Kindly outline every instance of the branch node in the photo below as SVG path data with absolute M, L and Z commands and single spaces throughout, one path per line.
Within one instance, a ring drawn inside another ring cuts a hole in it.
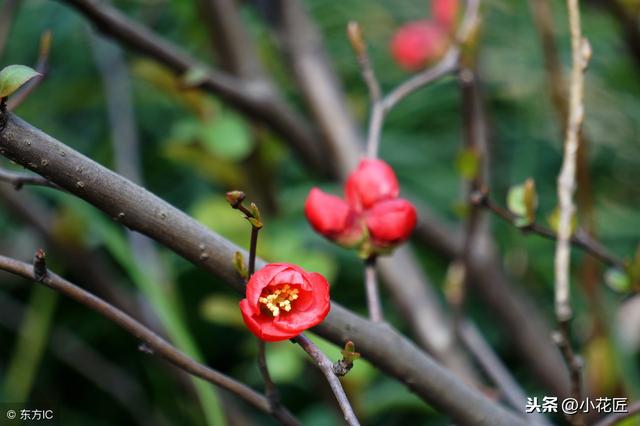
M 35 253 L 33 261 L 33 267 L 34 277 L 35 281 L 43 283 L 48 274 L 45 257 L 47 257 L 43 249 L 39 248 Z

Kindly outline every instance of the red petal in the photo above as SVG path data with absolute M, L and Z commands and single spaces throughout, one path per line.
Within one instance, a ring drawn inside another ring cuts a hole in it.
M 366 223 L 374 243 L 384 247 L 394 245 L 407 239 L 415 227 L 417 220 L 417 216 L 415 208 L 411 203 L 403 199 L 396 199 L 379 203 L 367 213 Z
M 347 201 L 355 210 L 359 211 L 369 208 L 379 201 L 395 198 L 399 195 L 399 186 L 397 178 L 393 170 L 386 162 L 376 159 L 363 159 L 359 164 L 357 168 L 348 178 L 345 185 L 345 193 Z

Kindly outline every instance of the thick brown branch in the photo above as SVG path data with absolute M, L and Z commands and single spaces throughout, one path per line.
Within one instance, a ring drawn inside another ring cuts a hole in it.
M 241 291 L 245 288 L 231 262 L 234 253 L 242 250 L 151 193 L 101 166 L 14 116 L 10 114 L 6 128 L 0 135 L 0 147 L 6 156 L 26 167 L 37 167 L 36 171 L 63 188 L 92 204 L 126 226 L 152 238 Z M 355 315 L 336 303 L 332 303 L 331 311 L 325 321 L 313 330 L 341 347 L 345 340 L 352 340 L 362 356 L 409 387 L 425 400 L 461 423 L 472 425 L 505 425 L 516 426 L 524 423 L 522 419 L 489 400 L 479 392 L 467 386 L 390 327 L 382 324 L 374 324 Z M 49 159 L 47 167 L 39 167 L 41 159 Z M 263 260 L 257 260 L 257 268 L 264 266 Z
M 231 392 L 262 411 L 272 415 L 284 424 L 292 425 L 299 424 L 289 412 L 283 409 L 276 412 L 272 412 L 267 398 L 241 383 L 223 374 L 193 360 L 146 327 L 125 313 L 92 294 L 69 282 L 63 278 L 49 271 L 40 282 L 91 309 L 118 325 L 138 339 L 142 340 L 155 354 L 179 368 L 191 374 Z M 0 269 L 23 277 L 32 280 L 37 280 L 32 265 L 0 255 Z

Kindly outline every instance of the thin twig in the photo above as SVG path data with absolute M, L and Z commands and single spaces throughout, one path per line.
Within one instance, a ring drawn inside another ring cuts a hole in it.
M 472 196 L 472 202 L 483 207 L 488 209 L 498 217 L 518 228 L 524 233 L 531 233 L 550 240 L 556 240 L 557 236 L 556 232 L 549 228 L 535 222 L 525 226 L 520 226 L 516 225 L 516 216 L 509 211 L 499 206 L 483 191 L 476 191 Z M 622 270 L 626 268 L 626 262 L 612 254 L 599 242 L 593 239 L 585 232 L 578 230 L 571 235 L 570 242 L 577 247 L 582 249 L 587 253 L 604 263 Z
M 584 72 L 590 56 L 590 48 L 587 41 L 582 38 L 580 20 L 579 0 L 567 0 L 571 38 L 572 58 L 569 110 L 562 167 L 558 179 L 557 188 L 559 209 L 560 213 L 555 255 L 555 312 L 558 324 L 559 330 L 556 334 L 558 344 L 562 352 L 570 372 L 572 385 L 572 395 L 577 401 L 582 401 L 582 364 L 571 349 L 570 332 L 570 323 L 572 316 L 572 311 L 570 303 L 570 255 L 571 223 L 575 208 L 573 201 L 573 195 L 575 191 L 576 165 L 576 156 L 579 145 L 579 136 L 584 114 L 583 98 L 584 86 Z M 575 425 L 584 425 L 584 417 L 581 412 L 569 417 L 569 421 Z
M 94 295 L 80 288 L 49 270 L 45 277 L 41 282 L 45 285 L 73 299 L 98 313 L 118 325 L 138 339 L 142 340 L 147 347 L 155 354 L 188 373 L 227 390 L 233 393 L 260 410 L 272 416 L 284 424 L 295 425 L 300 423 L 284 408 L 272 412 L 268 399 L 250 388 L 234 379 L 195 361 L 180 351 L 158 335 L 122 311 Z M 31 280 L 37 280 L 32 265 L 0 255 L 0 269 Z
M 572 397 L 581 404 L 583 397 L 583 380 L 582 376 L 583 364 L 581 357 L 576 354 L 572 348 L 570 338 L 571 334 L 570 329 L 570 320 L 564 320 L 558 323 L 558 329 L 552 336 L 556 344 L 560 350 L 567 365 L 569 371 L 571 382 L 571 393 Z M 574 415 L 566 415 L 570 423 L 575 426 L 584 426 L 585 423 L 584 414 L 580 409 Z
M 252 226 L 250 243 L 249 260 L 249 265 L 248 270 L 249 278 L 255 271 L 256 256 L 257 248 L 257 244 L 260 227 Z
M 42 186 L 60 189 L 60 188 L 49 180 L 43 177 L 35 175 L 25 173 L 13 172 L 0 168 L 0 181 L 12 184 L 17 190 L 21 189 L 23 186 L 27 185 Z
M 347 423 L 351 426 L 358 426 L 360 424 L 353 410 L 340 381 L 333 371 L 333 364 L 331 360 L 308 338 L 303 333 L 290 340 L 301 346 L 314 361 L 327 380 L 339 404 Z
M 377 283 L 376 260 L 376 256 L 372 256 L 364 261 L 365 271 L 365 282 L 367 303 L 370 320 L 374 322 L 383 322 L 383 313 L 380 299 L 378 281 Z
M 593 425 L 595 426 L 612 426 L 637 414 L 640 413 L 640 401 L 636 401 L 628 407 L 627 412 L 621 413 L 614 413 L 607 416 Z
M 454 41 L 440 61 L 433 66 L 413 76 L 382 97 L 379 91 L 379 85 L 370 67 L 366 54 L 366 47 L 361 54 L 356 50 L 364 80 L 367 82 L 371 97 L 371 112 L 368 129 L 367 146 L 367 155 L 373 158 L 377 156 L 380 141 L 380 137 L 386 114 L 394 108 L 401 100 L 425 86 L 457 70 L 461 52 L 461 45 L 467 42 L 477 25 L 479 10 L 479 0 L 468 0 L 465 15 L 462 23 Z M 367 59 L 362 61 L 361 57 Z

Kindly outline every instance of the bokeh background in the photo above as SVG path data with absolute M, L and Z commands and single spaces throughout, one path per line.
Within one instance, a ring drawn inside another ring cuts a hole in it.
M 178 78 L 157 63 L 118 48 L 95 33 L 83 18 L 61 1 L 21 0 L 0 59 L 0 65 L 37 63 L 40 36 L 49 29 L 53 37 L 46 78 L 16 111 L 17 115 L 107 167 L 122 170 L 134 154 L 117 147 L 114 119 L 109 116 L 106 80 L 114 66 L 129 82 L 134 127 L 139 146 L 139 174 L 145 187 L 236 243 L 247 247 L 250 229 L 239 213 L 229 208 L 223 193 L 240 188 L 261 206 L 266 223 L 257 253 L 267 260 L 291 262 L 324 274 L 332 284 L 332 298 L 365 315 L 361 261 L 352 253 L 331 245 L 312 232 L 301 211 L 307 193 L 314 184 L 338 194 L 342 187 L 310 171 L 278 137 L 256 126 L 212 96 L 198 90 L 180 91 Z M 203 385 L 195 387 L 187 377 L 138 350 L 138 342 L 105 319 L 43 287 L 0 274 L 0 401 L 53 405 L 66 425 L 160 424 L 213 425 L 224 409 L 230 424 L 273 424 L 272 420 L 248 408 L 232 396 Z M 75 197 L 48 189 L 30 187 L 17 191 L 5 183 L 0 184 L 0 253 L 29 261 L 37 247 L 46 248 L 49 267 L 96 292 L 125 294 L 139 316 L 163 327 L 174 342 L 207 363 L 261 390 L 254 338 L 243 326 L 237 305 L 238 297 L 223 284 L 167 250 L 130 235 L 113 220 Z M 640 237 L 640 57 L 622 22 L 639 32 L 639 2 L 610 0 L 625 11 L 617 16 L 606 2 L 583 1 L 583 29 L 594 50 L 586 81 L 586 178 L 581 178 L 579 222 L 620 257 L 632 258 Z M 545 222 L 556 206 L 556 178 L 560 168 L 563 134 L 551 100 L 540 41 L 527 0 L 484 0 L 478 64 L 490 129 L 491 197 L 504 206 L 509 187 L 533 176 L 539 193 L 538 221 Z M 381 156 L 396 169 L 404 192 L 423 202 L 439 217 L 455 226 L 464 221 L 464 196 L 456 163 L 462 144 L 461 97 L 456 78 L 446 77 L 402 102 L 389 116 L 382 137 Z M 605 268 L 574 249 L 575 339 L 587 362 L 587 375 L 592 395 L 637 397 L 640 392 L 638 309 L 630 292 L 608 287 Z M 395 30 L 405 22 L 428 16 L 428 0 L 308 0 L 303 2 L 322 34 L 327 51 L 346 94 L 349 110 L 365 124 L 369 99 L 344 31 L 348 20 L 358 20 L 365 31 L 375 69 L 384 89 L 390 89 L 409 76 L 392 62 L 387 45 Z M 343 381 L 356 410 L 364 424 L 449 424 L 446 416 L 437 413 L 402 386 L 362 360 Z M 299 350 L 287 342 L 267 345 L 269 365 L 287 406 L 309 426 L 340 425 L 340 414 L 324 379 Z M 494 219 L 491 227 L 499 245 L 504 269 L 516 285 L 552 320 L 554 244 Z M 211 39 L 197 2 L 177 0 L 113 1 L 113 5 L 208 63 L 217 64 Z M 242 17 L 258 47 L 260 57 L 291 103 L 305 113 L 305 106 L 263 12 L 268 2 L 241 2 Z M 548 395 L 513 351 L 490 310 L 473 297 L 468 302 L 469 313 L 530 397 Z M 560 62 L 569 69 L 569 44 L 564 1 L 551 1 Z M 441 295 L 448 263 L 417 243 L 419 261 Z M 386 319 L 407 333 L 409 329 L 383 289 Z M 334 359 L 340 350 L 316 337 L 315 341 Z M 1 167 L 19 170 L 6 160 L 0 160 Z

